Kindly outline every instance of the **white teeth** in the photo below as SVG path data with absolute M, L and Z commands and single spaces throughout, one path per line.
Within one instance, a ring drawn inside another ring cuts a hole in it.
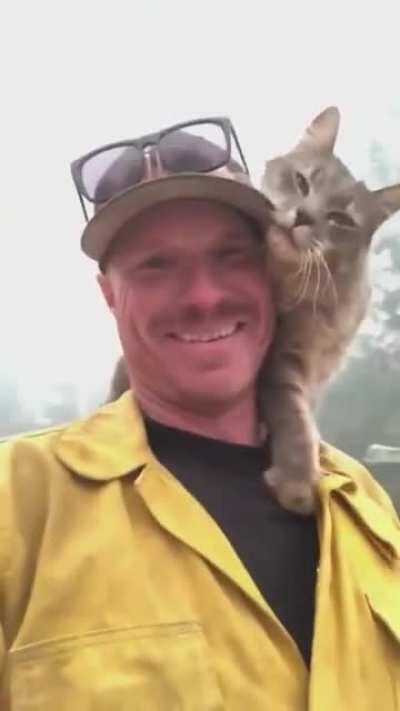
M 233 334 L 238 328 L 239 324 L 235 324 L 230 327 L 220 331 L 212 333 L 202 334 L 193 334 L 189 333 L 175 334 L 173 335 L 178 339 L 187 342 L 208 342 L 220 339 L 225 338 Z

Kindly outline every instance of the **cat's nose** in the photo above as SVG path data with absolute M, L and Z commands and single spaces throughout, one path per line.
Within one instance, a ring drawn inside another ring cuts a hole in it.
M 314 224 L 314 220 L 309 213 L 305 210 L 300 208 L 297 212 L 296 218 L 293 226 L 295 227 L 304 226 L 313 226 Z

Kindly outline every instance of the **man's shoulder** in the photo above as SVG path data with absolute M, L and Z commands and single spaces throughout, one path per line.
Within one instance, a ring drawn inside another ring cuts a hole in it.
M 101 405 L 83 417 L 68 423 L 3 439 L 0 445 L 0 487 L 4 487 L 6 481 L 19 480 L 29 481 L 32 486 L 39 486 L 45 482 L 56 485 L 64 480 L 75 481 L 76 477 L 71 478 L 71 474 L 98 481 L 105 481 L 117 478 L 143 465 L 150 455 L 143 421 L 138 407 L 133 405 L 131 394 L 127 392 L 114 402 Z
M 60 466 L 53 450 L 53 442 L 67 426 L 59 425 L 50 428 L 3 437 L 0 442 L 0 574 L 12 566 L 12 557 L 20 544 L 20 531 L 27 540 L 35 540 L 46 519 L 50 491 L 54 482 L 60 481 L 67 476 Z
M 32 505 L 37 498 L 42 498 L 49 489 L 52 481 L 66 475 L 64 468 L 56 456 L 56 443 L 58 439 L 69 427 L 71 423 L 53 426 L 43 429 L 16 434 L 9 437 L 3 437 L 0 442 L 0 500 L 23 500 L 31 498 Z
M 22 441 L 24 442 L 33 440 L 44 441 L 45 438 L 53 433 L 59 432 L 67 427 L 71 423 L 64 423 L 45 428 L 41 428 L 37 430 L 30 430 L 22 432 L 19 432 L 0 437 L 0 452 L 4 450 L 4 446 L 9 445 L 13 445 Z
M 37 430 L 18 433 L 0 438 L 0 478 L 2 473 L 1 469 L 5 462 L 10 461 L 22 454 L 27 457 L 31 452 L 33 457 L 35 453 L 51 451 L 53 441 L 64 431 L 69 427 L 71 423 L 65 423 Z

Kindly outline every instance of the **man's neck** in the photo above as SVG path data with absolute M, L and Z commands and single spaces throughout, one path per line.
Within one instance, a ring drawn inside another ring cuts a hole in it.
M 257 446 L 261 444 L 265 438 L 265 433 L 258 421 L 255 401 L 251 399 L 236 403 L 229 408 L 220 411 L 202 412 L 186 409 L 173 403 L 164 403 L 151 396 L 141 396 L 135 391 L 136 399 L 143 413 L 159 423 L 182 430 L 189 431 L 202 436 L 238 444 Z

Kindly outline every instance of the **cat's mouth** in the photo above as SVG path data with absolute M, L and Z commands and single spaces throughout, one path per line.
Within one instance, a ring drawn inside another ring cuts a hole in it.
M 210 343 L 223 340 L 233 336 L 245 327 L 245 322 L 236 322 L 214 331 L 184 332 L 172 332 L 167 334 L 167 336 L 175 340 L 185 343 L 193 344 L 194 343 Z
M 311 226 L 300 225 L 302 226 L 297 226 L 292 229 L 291 234 L 294 245 L 299 249 L 303 251 L 309 248 L 315 244 L 315 231 Z

